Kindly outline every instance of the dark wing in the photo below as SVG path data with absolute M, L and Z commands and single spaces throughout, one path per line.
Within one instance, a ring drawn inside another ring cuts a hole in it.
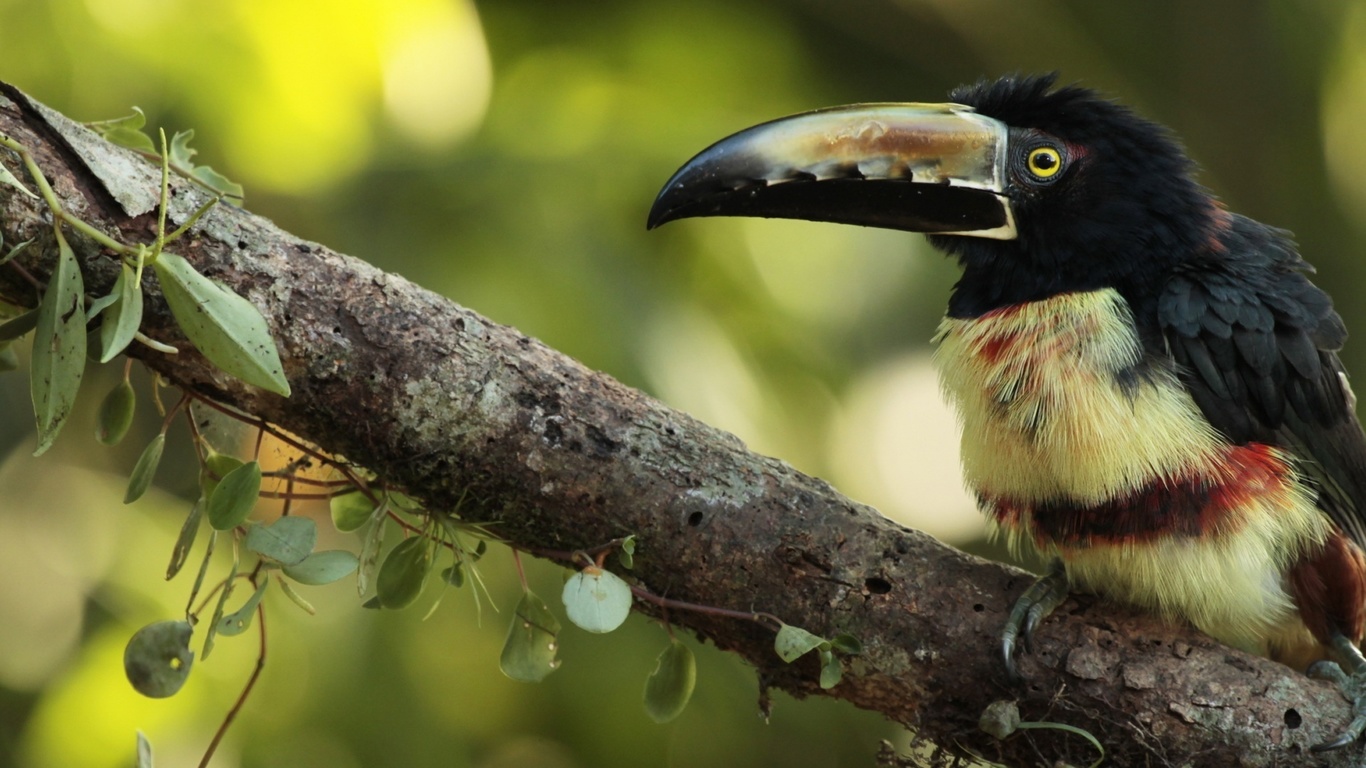
M 1236 216 L 1233 227 L 1222 239 L 1223 251 L 1201 263 L 1188 265 L 1170 279 L 1157 302 L 1158 324 L 1181 377 L 1209 422 L 1235 444 L 1256 442 L 1283 447 L 1297 458 L 1300 471 L 1318 488 L 1320 506 L 1353 541 L 1366 549 L 1366 437 L 1354 411 L 1355 401 L 1336 353 L 1346 338 L 1346 330 L 1329 297 L 1306 278 L 1310 266 L 1299 257 L 1285 233 Z

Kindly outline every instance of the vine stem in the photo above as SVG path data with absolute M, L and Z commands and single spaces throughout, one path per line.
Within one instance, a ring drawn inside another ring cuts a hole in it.
M 243 707 L 264 669 L 267 658 L 267 637 L 266 620 L 263 603 L 258 603 L 256 609 L 259 634 L 259 653 L 252 671 L 244 688 L 220 725 L 199 764 L 199 768 L 206 768 L 229 728 Z

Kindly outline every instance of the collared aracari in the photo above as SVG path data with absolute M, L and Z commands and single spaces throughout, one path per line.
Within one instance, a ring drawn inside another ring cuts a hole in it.
M 690 160 L 666 184 L 649 213 L 648 226 L 696 216 L 762 216 L 856 224 L 920 232 L 963 266 L 936 337 L 935 358 L 943 389 L 960 414 L 964 475 L 992 529 L 1014 547 L 1039 551 L 1056 566 L 1020 597 L 1003 634 L 1002 653 L 1013 677 L 1015 648 L 1076 587 L 1188 621 L 1217 640 L 1303 668 L 1315 660 L 1334 659 L 1316 670 L 1336 678 L 1354 703 L 1354 719 L 1343 735 L 1317 749 L 1352 744 L 1366 728 L 1366 660 L 1359 649 L 1366 627 L 1366 443 L 1338 351 L 1347 333 L 1327 294 L 1314 285 L 1289 233 L 1230 212 L 1193 178 L 1193 165 L 1166 129 L 1083 87 L 1057 87 L 1052 75 L 985 81 L 953 91 L 950 104 L 865 104 L 805 113 L 756 126 L 719 141 Z

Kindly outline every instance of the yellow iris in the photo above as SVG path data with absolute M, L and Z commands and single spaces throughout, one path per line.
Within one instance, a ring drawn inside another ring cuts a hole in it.
M 1050 179 L 1060 172 L 1063 164 L 1061 154 L 1058 150 L 1052 147 L 1045 146 L 1031 150 L 1027 158 L 1027 167 L 1032 174 L 1041 179 Z

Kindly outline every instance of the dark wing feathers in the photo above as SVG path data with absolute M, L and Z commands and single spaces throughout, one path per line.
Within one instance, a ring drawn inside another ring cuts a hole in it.
M 1186 265 L 1168 281 L 1157 304 L 1158 323 L 1167 347 L 1198 407 L 1215 428 L 1235 443 L 1259 442 L 1279 446 L 1297 457 L 1298 467 L 1319 491 L 1319 506 L 1357 543 L 1366 548 L 1366 437 L 1355 415 L 1346 376 L 1336 353 L 1346 339 L 1346 330 L 1329 297 L 1307 279 L 1308 266 L 1298 255 L 1284 233 L 1236 216 L 1232 226 L 1222 239 L 1224 250 L 1201 262 Z

